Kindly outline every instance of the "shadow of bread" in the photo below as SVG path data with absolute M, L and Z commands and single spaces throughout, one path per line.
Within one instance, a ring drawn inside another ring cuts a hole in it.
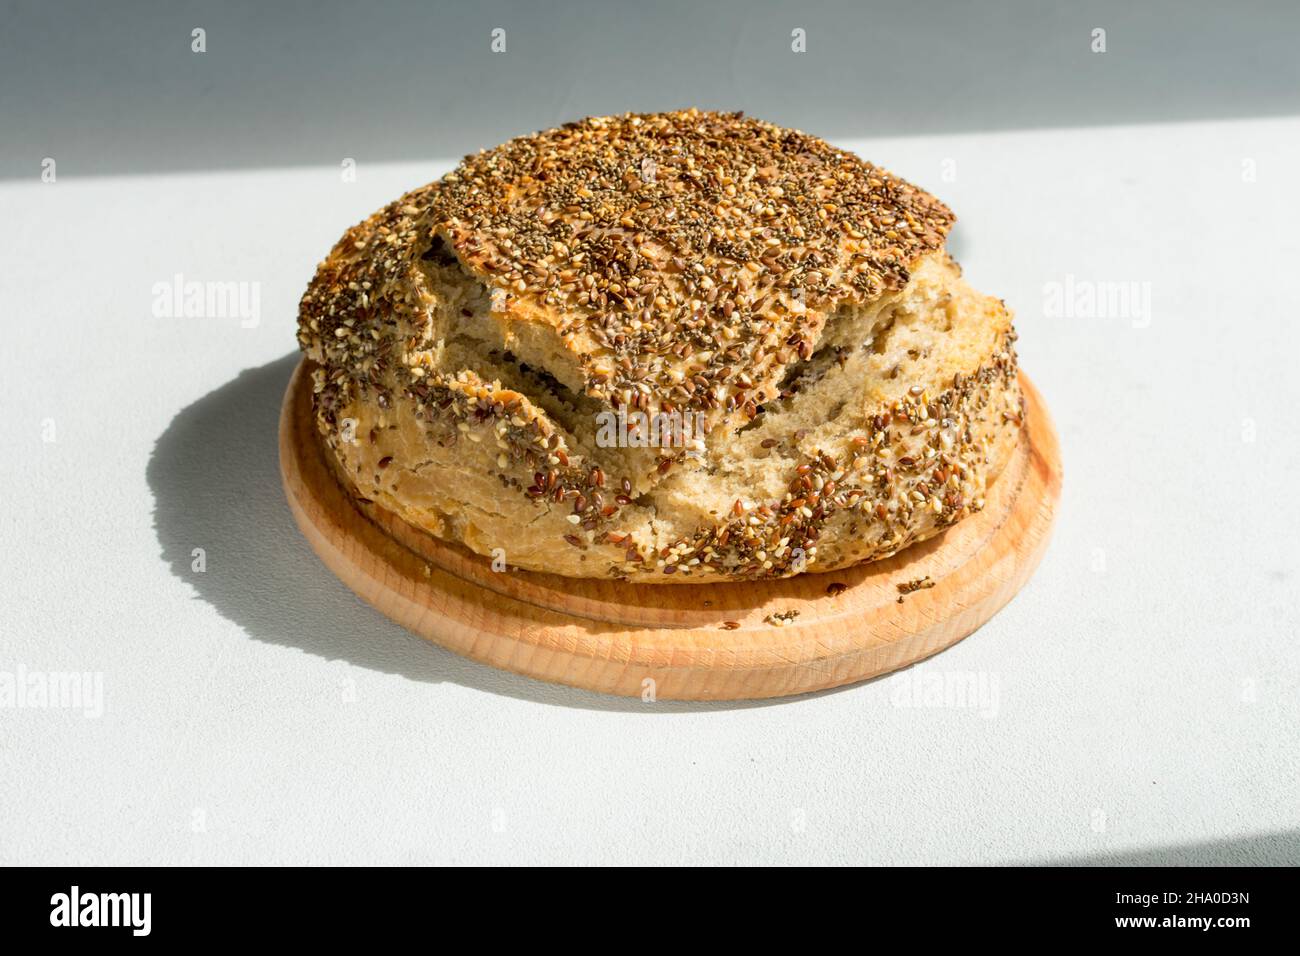
M 156 441 L 145 474 L 154 499 L 154 526 L 162 555 L 174 575 L 190 585 L 198 597 L 257 641 L 298 649 L 315 656 L 427 683 L 451 682 L 482 691 L 550 704 L 598 710 L 661 713 L 757 706 L 762 703 L 700 703 L 662 701 L 652 705 L 541 682 L 474 662 L 428 643 L 368 607 L 322 566 L 297 530 L 283 494 L 277 454 L 277 430 L 284 391 L 301 356 L 297 352 L 249 370 L 182 409 Z M 194 547 L 206 550 L 206 572 L 192 571 Z

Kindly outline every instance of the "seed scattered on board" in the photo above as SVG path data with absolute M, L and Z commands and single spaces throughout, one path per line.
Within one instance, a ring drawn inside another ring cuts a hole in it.
M 924 577 L 896 585 L 900 594 L 898 599 L 898 603 L 903 603 L 905 596 L 919 590 L 933 588 L 936 583 L 928 575 Z

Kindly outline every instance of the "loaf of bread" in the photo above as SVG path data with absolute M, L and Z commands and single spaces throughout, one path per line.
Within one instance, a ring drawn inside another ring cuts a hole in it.
M 412 191 L 348 231 L 320 266 L 300 304 L 299 341 L 314 366 L 315 416 L 328 455 L 351 490 L 420 528 L 514 567 L 565 575 L 660 583 L 742 580 L 840 568 L 889 555 L 974 513 L 1018 439 L 1023 415 L 1010 314 L 1002 302 L 970 289 L 943 247 L 954 216 L 938 199 L 812 136 L 739 115 L 690 111 L 590 118 L 472 155 L 442 180 Z

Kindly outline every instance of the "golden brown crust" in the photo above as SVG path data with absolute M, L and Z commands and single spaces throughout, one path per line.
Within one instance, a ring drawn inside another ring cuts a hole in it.
M 300 306 L 299 342 L 317 363 L 317 421 L 343 472 L 359 491 L 418 525 L 489 555 L 500 546 L 509 564 L 566 574 L 650 580 L 722 580 L 828 569 L 886 554 L 940 530 L 973 510 L 1017 438 L 1020 409 L 1010 317 L 1002 305 L 969 289 L 940 250 L 953 215 L 935 198 L 815 138 L 732 114 L 687 112 L 583 120 L 472 156 L 444 180 L 411 192 L 348 232 L 320 267 Z M 596 437 L 599 415 L 698 415 L 701 429 L 694 446 L 608 447 Z
M 735 114 L 689 112 L 593 118 L 515 140 L 467 159 L 431 197 L 430 226 L 447 237 L 460 260 L 480 279 L 506 290 L 534 317 L 548 322 L 581 360 L 585 389 L 609 403 L 656 411 L 665 400 L 675 407 L 711 411 L 723 404 L 762 404 L 752 382 L 773 380 L 793 361 L 808 358 L 824 317 L 838 305 L 864 301 L 906 284 L 910 263 L 941 246 L 954 217 L 942 203 L 882 170 L 806 134 Z
M 809 135 L 742 115 L 691 111 L 592 118 L 514 140 L 471 157 L 441 182 L 411 192 L 368 223 L 365 276 L 326 285 L 324 294 L 304 300 L 304 316 L 328 328 L 340 314 L 356 313 L 403 280 L 419 284 L 414 257 L 451 257 L 498 293 L 498 310 L 547 327 L 558 340 L 548 359 L 567 352 L 577 368 L 553 371 L 611 407 L 708 411 L 710 425 L 738 409 L 751 418 L 790 364 L 808 358 L 829 312 L 905 286 L 912 262 L 940 248 L 955 217 L 939 200 L 874 166 Z M 334 252 L 345 259 L 353 252 L 344 246 Z M 417 306 L 400 298 L 389 307 Z

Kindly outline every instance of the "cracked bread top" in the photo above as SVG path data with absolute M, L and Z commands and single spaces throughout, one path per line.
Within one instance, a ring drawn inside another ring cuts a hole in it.
M 421 309 L 429 266 L 459 266 L 484 284 L 493 297 L 492 315 L 518 357 L 609 407 L 704 412 L 710 428 L 723 418 L 749 418 L 771 397 L 788 367 L 811 356 L 828 315 L 841 305 L 863 302 L 906 285 L 912 263 L 941 247 L 955 217 L 940 201 L 889 173 L 812 136 L 733 113 L 690 111 L 591 118 L 521 138 L 469 157 L 441 181 L 409 193 L 336 248 L 301 304 L 302 344 L 364 367 L 374 346 L 351 333 L 384 310 Z

